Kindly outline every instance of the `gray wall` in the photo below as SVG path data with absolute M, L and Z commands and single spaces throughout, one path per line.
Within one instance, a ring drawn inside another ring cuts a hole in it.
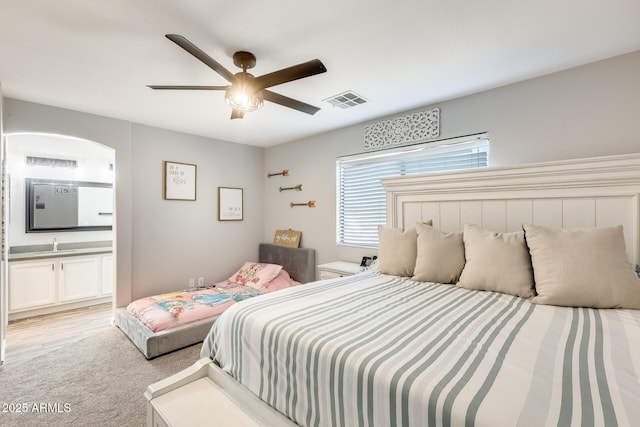
M 132 134 L 134 167 L 132 174 L 133 184 L 133 266 L 134 298 L 150 295 L 158 289 L 171 290 L 187 286 L 188 278 L 204 277 L 207 284 L 227 278 L 246 261 L 257 260 L 259 243 L 263 234 L 263 213 L 264 205 L 263 180 L 264 149 L 240 144 L 216 141 L 207 138 L 183 134 L 135 124 Z M 197 164 L 197 202 L 163 200 L 162 173 L 164 160 Z M 219 186 L 243 188 L 244 204 L 244 221 L 217 221 L 218 200 L 217 191 Z
M 498 166 L 636 152 L 640 151 L 640 81 L 638 74 L 640 67 L 640 51 L 626 55 L 471 95 L 423 107 L 416 111 L 437 107 L 441 108 L 441 139 L 488 131 L 491 142 L 490 161 L 492 166 Z M 303 246 L 317 249 L 317 260 L 321 263 L 337 260 L 358 261 L 361 256 L 376 253 L 362 249 L 337 246 L 335 242 L 336 207 L 335 198 L 335 157 L 362 152 L 364 123 L 321 135 L 268 148 L 265 155 L 266 171 L 290 170 L 290 177 L 273 177 L 265 183 L 265 194 L 267 209 L 265 215 L 265 240 L 272 239 L 275 229 L 290 228 L 302 231 Z M 317 199 L 317 208 L 289 208 L 289 200 Z M 278 193 L 278 187 L 284 184 L 291 185 L 303 184 L 303 192 L 295 194 L 288 192 Z
M 116 157 L 116 181 L 115 250 L 117 270 L 116 306 L 126 305 L 134 298 L 185 287 L 189 278 L 205 277 L 208 282 L 227 277 L 243 262 L 257 257 L 257 249 L 263 235 L 263 219 L 261 213 L 264 207 L 263 182 L 264 149 L 219 141 L 175 132 L 156 129 L 119 120 L 12 99 L 5 98 L 4 119 L 5 132 L 40 132 L 74 136 L 93 141 L 115 149 Z M 162 197 L 163 160 L 197 164 L 197 202 L 165 201 Z M 236 186 L 245 188 L 245 221 L 231 223 L 217 221 L 217 186 Z M 243 168 L 235 167 L 228 159 L 242 159 Z

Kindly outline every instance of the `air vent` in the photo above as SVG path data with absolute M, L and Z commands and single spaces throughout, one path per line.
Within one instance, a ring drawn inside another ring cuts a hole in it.
M 77 160 L 66 159 L 50 158 L 43 157 L 27 156 L 26 160 L 26 164 L 30 166 L 60 167 L 73 169 L 77 168 Z
M 360 105 L 368 102 L 366 99 L 355 93 L 351 91 L 347 91 L 345 92 L 323 100 L 338 108 L 345 109 Z

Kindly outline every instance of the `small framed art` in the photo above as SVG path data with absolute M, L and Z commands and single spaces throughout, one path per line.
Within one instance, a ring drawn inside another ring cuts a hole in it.
M 169 161 L 164 161 L 164 199 L 169 200 L 177 200 L 196 201 L 196 165 Z
M 218 187 L 218 220 L 223 221 L 243 221 L 243 189 L 241 188 Z

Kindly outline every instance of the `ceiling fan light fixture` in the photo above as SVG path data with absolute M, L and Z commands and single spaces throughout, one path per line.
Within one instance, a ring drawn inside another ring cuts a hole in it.
M 228 105 L 235 109 L 239 109 L 246 112 L 255 111 L 263 105 L 263 99 L 262 92 L 260 91 L 253 93 L 234 86 L 229 86 L 225 92 L 225 100 Z
M 184 37 L 177 34 L 166 34 L 166 37 L 217 73 L 230 83 L 230 86 L 176 85 L 147 85 L 153 90 L 190 90 L 225 91 L 225 101 L 232 109 L 231 119 L 243 118 L 245 112 L 255 111 L 263 105 L 264 100 L 312 115 L 321 109 L 305 103 L 268 90 L 270 87 L 312 76 L 326 72 L 326 68 L 318 58 L 256 77 L 246 71 L 256 66 L 256 56 L 246 51 L 238 51 L 233 54 L 233 63 L 243 70 L 234 74 Z

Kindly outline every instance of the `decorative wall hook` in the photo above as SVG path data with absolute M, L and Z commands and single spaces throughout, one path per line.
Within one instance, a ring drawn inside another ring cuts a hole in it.
M 291 202 L 290 205 L 290 207 L 299 206 L 306 206 L 310 208 L 314 208 L 316 207 L 315 202 L 315 200 L 311 200 L 305 203 L 295 203 Z
M 283 171 L 276 173 L 268 173 L 267 176 L 269 178 L 273 176 L 277 176 L 280 175 L 284 176 L 288 176 L 289 172 L 289 170 L 288 169 L 284 169 Z
M 297 185 L 292 187 L 279 187 L 279 191 L 281 192 L 287 190 L 291 190 L 302 191 L 302 184 Z

